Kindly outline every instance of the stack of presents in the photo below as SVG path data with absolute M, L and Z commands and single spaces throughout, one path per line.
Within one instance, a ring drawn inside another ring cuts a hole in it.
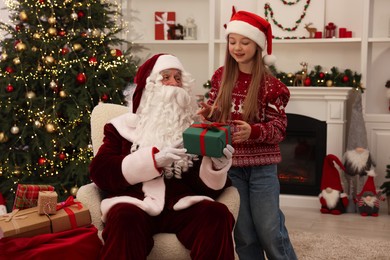
M 68 197 L 66 201 L 58 203 L 58 196 L 53 186 L 47 185 L 19 184 L 17 188 L 13 209 L 11 213 L 0 216 L 0 238 L 7 237 L 31 237 L 42 234 L 55 233 L 81 227 L 87 226 L 91 224 L 91 217 L 88 209 L 78 201 L 74 200 L 73 196 Z

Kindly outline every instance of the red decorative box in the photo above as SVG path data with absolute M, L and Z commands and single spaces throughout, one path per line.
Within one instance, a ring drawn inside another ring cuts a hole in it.
M 37 206 L 38 200 L 39 191 L 54 191 L 54 187 L 50 185 L 44 185 L 24 184 L 18 184 L 16 192 L 15 199 L 13 207 L 13 209 L 23 209 L 35 207 Z
M 171 38 L 168 31 L 171 27 L 175 26 L 175 12 L 155 12 L 155 40 L 170 40 Z

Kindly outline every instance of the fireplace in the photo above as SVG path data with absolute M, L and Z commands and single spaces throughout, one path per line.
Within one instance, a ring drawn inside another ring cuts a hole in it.
M 288 118 L 287 139 L 281 143 L 282 159 L 282 163 L 278 165 L 279 178 L 281 183 L 281 205 L 291 205 L 307 207 L 318 207 L 318 197 L 321 179 L 323 159 L 328 154 L 333 154 L 341 159 L 345 150 L 346 130 L 346 119 L 347 101 L 352 88 L 344 87 L 289 87 L 291 95 L 290 100 L 286 108 Z M 315 174 L 312 176 L 307 175 L 309 171 Z M 296 167 L 292 171 L 290 167 Z
M 291 114 L 287 114 L 288 120 L 287 135 L 285 139 L 280 145 L 282 157 L 282 161 L 278 166 L 278 174 L 280 182 L 282 194 L 319 195 L 323 160 L 326 154 L 326 122 L 302 115 Z

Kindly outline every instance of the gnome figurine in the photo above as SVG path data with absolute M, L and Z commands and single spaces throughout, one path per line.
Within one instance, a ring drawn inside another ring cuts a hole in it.
M 356 203 L 358 211 L 359 212 L 361 216 L 371 216 L 375 217 L 379 215 L 379 207 L 380 209 L 379 203 L 380 201 L 384 201 L 385 199 L 381 192 L 377 193 L 376 190 L 374 182 L 374 177 L 376 177 L 376 175 L 373 169 L 372 169 L 368 171 L 367 172 L 368 177 L 366 181 L 366 182 L 361 191 L 356 197 Z
M 367 135 L 362 110 L 362 101 L 361 92 L 357 91 L 356 92 L 355 98 L 352 109 L 348 134 L 347 145 L 347 149 L 343 156 L 343 162 L 345 169 L 346 191 L 350 200 L 347 210 L 347 212 L 352 213 L 356 212 L 356 207 L 355 203 L 358 190 L 361 190 L 364 182 L 364 176 L 366 176 L 368 170 L 376 166 L 372 159 L 368 146 Z
M 321 205 L 320 213 L 326 214 L 330 214 L 339 215 L 346 212 L 346 208 L 348 204 L 348 199 L 347 194 L 344 193 L 341 182 L 340 174 L 334 163 L 336 163 L 344 172 L 345 170 L 344 166 L 341 162 L 336 156 L 332 154 L 328 154 L 324 159 L 322 176 L 321 183 L 321 193 L 319 194 L 319 198 Z

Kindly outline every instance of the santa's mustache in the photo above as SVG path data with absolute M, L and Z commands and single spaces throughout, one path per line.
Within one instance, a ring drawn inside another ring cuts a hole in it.
M 191 100 L 190 96 L 186 90 L 180 87 L 167 85 L 163 85 L 160 87 L 164 88 L 162 100 L 165 102 L 175 102 L 182 108 L 184 108 L 190 105 Z

